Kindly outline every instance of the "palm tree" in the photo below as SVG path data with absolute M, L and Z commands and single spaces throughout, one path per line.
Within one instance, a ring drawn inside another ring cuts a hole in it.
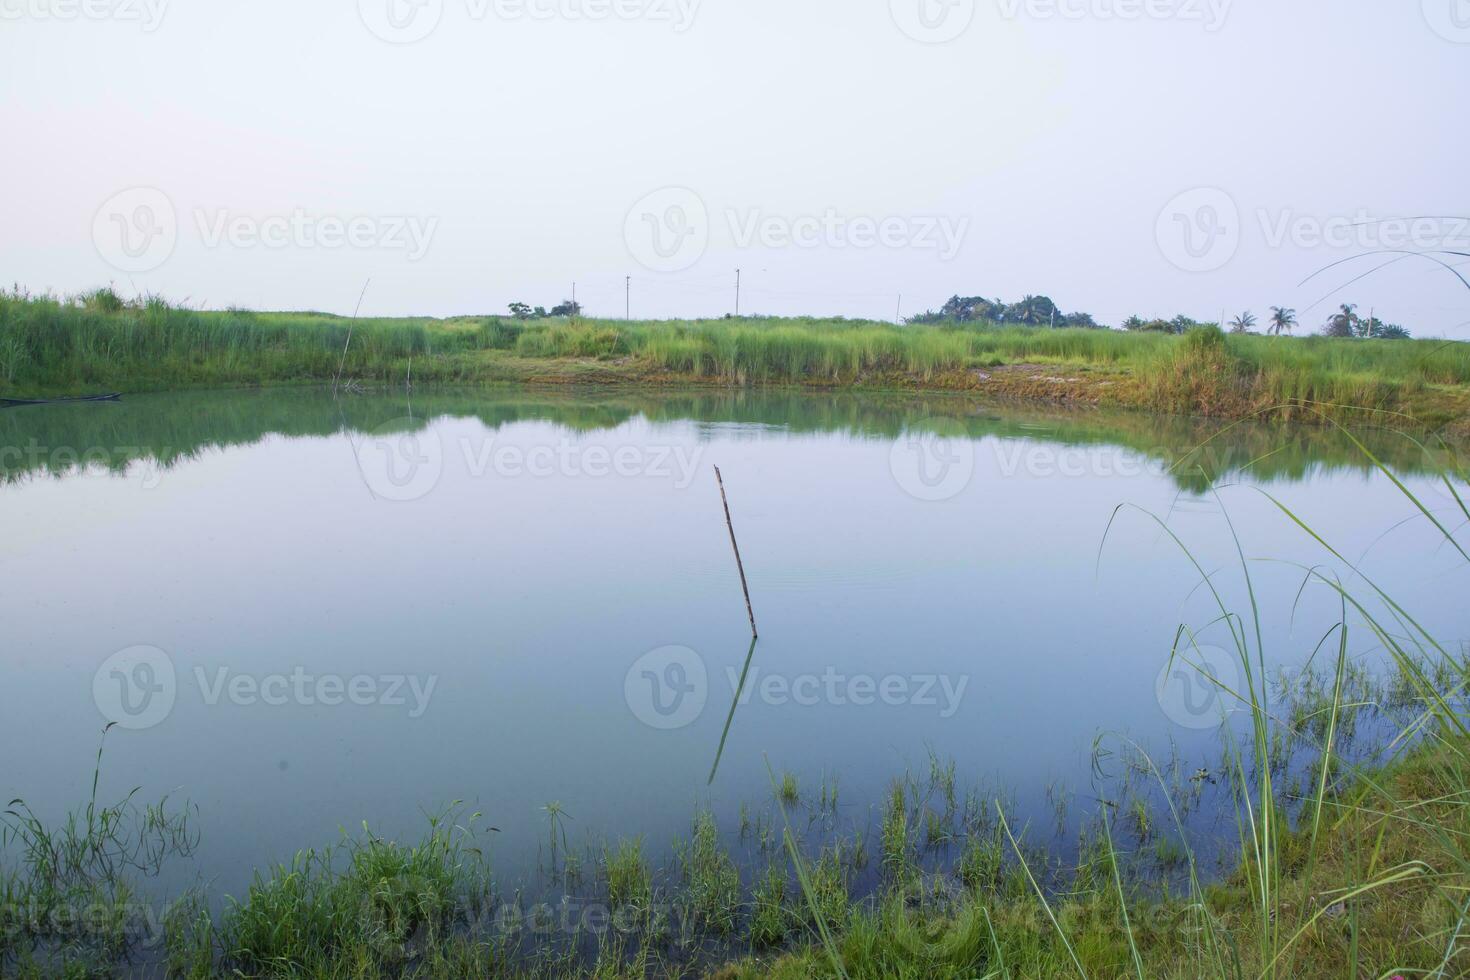
M 1248 333 L 1255 326 L 1257 319 L 1251 311 L 1245 311 L 1234 318 L 1229 324 L 1232 333 Z
M 1323 333 L 1329 336 L 1350 338 L 1358 335 L 1361 322 L 1361 318 L 1356 313 L 1356 304 L 1341 304 L 1339 312 L 1329 317 L 1323 329 Z
M 1296 311 L 1291 308 L 1273 306 L 1270 324 L 1270 334 L 1279 335 L 1283 332 L 1290 333 L 1293 327 L 1297 325 Z

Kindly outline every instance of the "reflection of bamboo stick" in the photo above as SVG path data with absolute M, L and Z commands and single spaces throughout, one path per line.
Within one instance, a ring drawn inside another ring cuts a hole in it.
M 753 636 L 742 671 L 722 733 L 707 784 L 712 785 L 720 763 L 736 709 L 739 703 L 746 679 L 752 662 L 757 639 Z
M 722 499 L 725 515 L 740 578 L 753 638 L 758 636 L 746 579 L 731 519 L 730 512 L 721 474 L 718 465 L 714 468 Z

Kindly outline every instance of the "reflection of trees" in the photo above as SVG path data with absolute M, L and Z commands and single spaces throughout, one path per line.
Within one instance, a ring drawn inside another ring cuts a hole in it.
M 722 390 L 640 391 L 615 388 L 595 390 L 488 389 L 407 396 L 401 392 L 335 398 L 314 388 L 132 396 L 117 404 L 48 406 L 0 411 L 0 479 L 10 482 L 32 474 L 65 474 L 83 463 L 120 472 L 137 459 L 172 468 L 212 449 L 254 443 L 270 435 L 297 437 L 377 430 L 391 421 L 409 428 L 443 416 L 476 418 L 492 430 L 519 421 L 545 421 L 579 432 L 609 429 L 641 416 L 655 423 L 738 424 L 794 433 L 834 432 L 875 439 L 891 439 L 912 428 L 933 429 L 947 436 L 1019 438 L 1059 446 L 1115 446 L 1138 452 L 1168 468 L 1181 489 L 1198 492 L 1225 475 L 1245 475 L 1260 481 L 1305 479 L 1316 472 L 1349 469 L 1367 472 L 1374 466 L 1346 434 L 1335 428 L 1272 423 L 1228 423 L 1138 412 L 997 406 L 954 395 L 838 394 L 785 390 Z M 1388 466 L 1405 473 L 1436 473 L 1451 462 L 1447 449 L 1427 451 L 1411 439 L 1384 429 L 1363 429 L 1353 433 Z

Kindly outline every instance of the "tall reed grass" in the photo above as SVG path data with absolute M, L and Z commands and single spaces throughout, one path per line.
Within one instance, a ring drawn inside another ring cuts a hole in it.
M 1470 343 L 1224 335 L 1209 327 L 1185 335 L 967 324 L 911 325 L 809 318 L 686 321 L 516 320 L 498 317 L 351 319 L 323 314 L 190 310 L 153 297 L 126 302 L 107 289 L 69 300 L 0 292 L 0 394 L 69 392 L 110 388 L 136 391 L 184 386 L 332 381 L 341 365 L 345 378 L 401 386 L 409 376 L 424 382 L 477 381 L 487 364 L 517 361 L 600 362 L 609 378 L 622 372 L 644 382 L 694 380 L 734 385 L 813 383 L 979 388 L 986 369 L 1017 363 L 1066 365 L 1130 378 L 1089 391 L 1102 400 L 1182 413 L 1240 416 L 1274 406 L 1311 404 L 1397 411 L 1414 408 L 1428 389 L 1470 387 Z

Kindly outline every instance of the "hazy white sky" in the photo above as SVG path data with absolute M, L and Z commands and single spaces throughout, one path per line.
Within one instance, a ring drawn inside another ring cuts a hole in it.
M 364 314 L 501 313 L 513 299 L 549 306 L 576 292 L 589 314 L 622 316 L 628 275 L 634 316 L 716 316 L 734 308 L 734 269 L 742 269 L 741 311 L 886 317 L 938 306 L 954 292 L 1012 299 L 1038 292 L 1114 325 L 1129 314 L 1208 317 L 1287 304 L 1314 330 L 1337 300 L 1354 301 L 1421 334 L 1470 338 L 1470 290 L 1420 258 L 1398 263 L 1334 295 L 1332 288 L 1377 264 L 1360 258 L 1303 287 L 1298 282 L 1325 264 L 1376 248 L 1470 250 L 1470 224 L 1349 225 L 1369 219 L 1467 214 L 1465 102 L 1470 92 L 1470 0 L 540 0 L 0 0 L 0 132 L 0 278 L 37 290 L 74 291 L 108 282 L 197 304 L 350 312 L 369 277 Z

